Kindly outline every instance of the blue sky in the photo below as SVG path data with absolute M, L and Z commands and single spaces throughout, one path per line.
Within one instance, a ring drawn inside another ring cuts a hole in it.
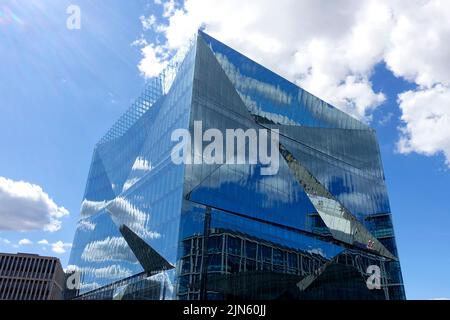
M 176 6 L 155 4 L 152 0 L 144 1 L 100 0 L 70 1 L 7 0 L 0 3 L 0 174 L 6 184 L 21 181 L 30 183 L 19 187 L 37 193 L 44 210 L 53 210 L 52 230 L 45 221 L 36 220 L 37 230 L 19 231 L 12 229 L 4 210 L 0 209 L 0 251 L 13 252 L 35 252 L 45 255 L 57 255 L 66 266 L 94 146 L 102 135 L 141 92 L 145 83 L 144 74 L 150 75 L 164 65 L 165 57 L 179 48 L 182 37 L 176 31 L 182 23 L 176 24 Z M 418 77 L 410 76 L 390 54 L 368 62 L 370 71 L 356 70 L 350 64 L 346 75 L 359 75 L 358 89 L 369 84 L 362 103 L 348 85 L 345 92 L 357 102 L 339 107 L 367 120 L 377 130 L 384 165 L 407 296 L 411 299 L 425 299 L 450 297 L 450 249 L 450 209 L 448 204 L 450 177 L 445 155 L 446 147 L 433 142 L 434 149 L 430 151 L 419 145 L 416 131 L 411 131 L 409 150 L 400 149 L 397 144 L 402 134 L 399 129 L 411 124 L 410 130 L 416 130 L 411 119 L 402 122 L 401 116 L 410 110 L 400 103 L 398 95 L 409 90 L 419 92 L 436 88 L 437 84 L 447 85 L 442 75 L 434 72 L 436 83 L 427 84 Z M 242 34 L 257 27 L 257 22 L 244 26 L 239 35 L 225 32 L 220 26 L 226 25 L 212 14 L 203 19 L 192 21 L 196 7 L 184 7 L 186 33 L 202 25 L 214 35 L 264 64 L 269 60 L 265 50 L 244 42 Z M 81 7 L 81 30 L 66 29 L 67 8 L 71 3 Z M 322 98 L 321 87 L 316 85 L 315 73 L 308 73 L 297 80 Z M 272 48 L 270 61 L 279 65 L 284 53 L 278 49 L 276 34 L 266 33 L 275 40 L 268 42 L 267 46 Z M 429 134 L 432 141 L 448 141 L 449 136 L 431 138 L 438 134 L 431 129 Z M 296 75 L 274 67 L 276 71 L 295 79 Z M 312 68 L 321 68 L 306 54 L 305 61 L 311 61 Z M 143 35 L 147 41 L 137 45 L 131 45 Z M 341 79 L 333 92 L 342 93 Z M 151 15 L 155 17 L 161 27 L 150 19 Z M 146 17 L 147 26 L 143 25 L 141 16 Z M 42 198 L 42 193 L 48 194 L 51 199 Z M 0 207 L 5 200 L 0 193 Z M 379 99 L 378 93 L 382 93 L 385 99 Z M 31 185 L 41 186 L 41 192 Z M 49 243 L 37 243 L 44 239 Z M 63 206 L 70 214 L 66 215 Z

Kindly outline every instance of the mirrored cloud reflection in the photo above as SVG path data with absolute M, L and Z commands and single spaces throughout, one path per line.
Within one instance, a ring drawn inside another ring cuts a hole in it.
M 125 239 L 121 235 L 109 236 L 100 240 L 94 240 L 87 244 L 84 248 L 81 255 L 81 261 L 83 261 L 77 269 L 83 274 L 83 285 L 82 290 L 87 291 L 95 289 L 109 282 L 124 278 L 130 277 L 141 269 L 137 259 Z M 160 233 L 153 231 L 147 230 L 150 214 L 139 209 L 128 200 L 122 197 L 118 197 L 110 202 L 102 201 L 103 202 L 84 201 L 85 213 L 93 214 L 97 210 L 109 215 L 117 226 L 124 224 L 126 225 L 142 238 L 146 240 L 157 239 L 161 237 Z M 90 217 L 79 221 L 79 226 L 86 230 L 95 230 L 96 225 Z M 105 262 L 114 262 L 114 264 L 105 266 Z M 97 279 L 96 282 L 90 282 L 91 279 Z
M 107 211 L 110 213 L 113 220 L 118 226 L 124 224 L 131 229 L 143 239 L 157 239 L 161 237 L 161 234 L 155 231 L 151 231 L 147 229 L 148 221 L 150 217 L 150 214 L 144 212 L 132 204 L 126 199 L 122 197 L 118 197 L 110 202 L 107 207 Z
M 141 156 L 137 157 L 133 165 L 130 173 L 129 176 L 125 182 L 121 192 L 123 192 L 127 191 L 130 188 L 137 182 L 146 174 L 151 171 L 153 167 L 150 161 Z
M 292 102 L 292 96 L 284 91 L 278 86 L 275 86 L 250 77 L 245 76 L 241 74 L 237 67 L 230 62 L 227 57 L 219 53 L 215 53 L 217 59 L 221 65 L 227 75 L 238 90 L 244 92 L 252 90 L 257 92 L 268 99 L 279 104 L 289 106 Z
M 111 216 L 116 225 L 120 226 L 121 224 L 125 224 L 141 237 L 147 239 L 157 239 L 161 237 L 161 234 L 155 231 L 151 231 L 147 229 L 148 221 L 150 217 L 150 213 L 147 213 L 134 206 L 130 201 L 123 197 L 120 196 L 110 201 L 102 201 L 98 202 L 94 201 L 84 200 L 82 204 L 82 220 L 79 221 L 79 226 L 86 230 L 93 230 L 95 227 L 95 223 L 87 219 L 89 217 L 106 208 L 107 211 Z
M 109 201 L 93 201 L 85 199 L 82 202 L 80 215 L 82 220 L 83 219 L 87 218 L 95 214 L 104 208 L 105 208 Z
M 125 224 L 143 239 L 157 239 L 161 237 L 160 233 L 146 229 L 149 215 L 137 208 L 124 198 L 118 197 L 108 203 L 107 210 L 116 224 L 119 225 Z M 118 236 L 116 237 L 108 237 L 102 240 L 96 240 L 86 245 L 81 256 L 82 260 L 89 262 L 116 261 L 128 261 L 133 263 L 137 262 L 136 258 L 130 249 L 124 238 Z M 86 219 L 82 224 L 88 228 L 95 228 L 95 225 Z
M 100 240 L 96 240 L 92 242 L 87 244 L 82 253 L 81 259 L 88 262 L 120 261 L 127 261 L 133 263 L 138 263 L 136 258 L 130 249 L 124 238 L 120 237 L 107 237 L 106 239 Z
M 215 54 L 220 64 L 227 75 L 236 88 L 241 98 L 252 113 L 270 120 L 277 124 L 294 125 L 300 125 L 299 123 L 291 119 L 285 115 L 264 111 L 262 106 L 259 106 L 257 102 L 252 97 L 254 92 L 265 98 L 262 102 L 266 101 L 268 102 L 272 101 L 276 105 L 288 108 L 293 107 L 293 96 L 290 94 L 284 91 L 278 86 L 266 83 L 247 76 L 243 75 L 235 65 L 230 62 L 226 56 L 216 52 Z
M 115 265 L 111 265 L 104 267 L 97 268 L 89 267 L 80 267 L 73 265 L 67 266 L 66 270 L 70 272 L 71 271 L 77 271 L 82 273 L 89 277 L 93 277 L 101 279 L 119 279 L 130 276 L 133 274 L 131 270 L 118 264 L 113 264 Z

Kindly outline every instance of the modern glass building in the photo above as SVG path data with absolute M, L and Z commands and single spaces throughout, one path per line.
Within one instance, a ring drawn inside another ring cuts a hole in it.
M 374 130 L 204 33 L 200 30 L 184 54 L 176 57 L 160 75 L 150 80 L 143 94 L 95 146 L 70 260 L 71 267 L 81 274 L 78 299 L 405 299 L 405 295 L 379 148 Z M 227 129 L 279 131 L 279 167 L 275 175 L 263 175 L 264 164 L 208 164 L 202 161 L 202 148 L 190 148 L 193 164 L 175 164 L 171 157 L 177 142 L 171 139 L 175 129 L 185 129 L 195 135 L 195 121 L 201 121 L 204 130 L 214 128 L 224 133 Z M 379 289 L 371 287 L 379 279 Z

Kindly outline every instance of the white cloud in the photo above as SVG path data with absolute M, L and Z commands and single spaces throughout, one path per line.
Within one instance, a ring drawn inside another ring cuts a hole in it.
M 450 131 L 448 127 L 450 123 L 450 58 L 450 41 L 450 3 L 440 1 L 422 1 L 415 2 L 415 6 L 405 6 L 397 17 L 397 26 L 392 32 L 391 46 L 386 54 L 386 63 L 396 76 L 402 77 L 417 84 L 417 89 L 399 94 L 398 101 L 402 114 L 401 119 L 400 138 L 397 144 L 398 151 L 406 154 L 412 152 L 427 155 L 444 154 L 447 164 L 450 168 Z
M 122 266 L 118 265 L 111 265 L 106 267 L 94 269 L 91 272 L 94 274 L 95 278 L 120 279 L 126 278 L 131 276 L 132 275 L 132 271 Z
M 82 202 L 81 206 L 80 215 L 82 219 L 86 218 L 93 215 L 104 208 L 107 204 L 109 202 L 105 201 L 92 201 L 84 199 Z
M 70 213 L 63 207 L 58 206 L 40 186 L 22 181 L 14 181 L 0 176 L 0 230 L 17 231 L 42 230 L 52 232 L 59 230 L 61 226 L 61 218 L 68 215 Z
M 17 243 L 21 246 L 30 245 L 34 243 L 30 240 L 26 238 L 22 239 Z
M 217 55 L 217 59 L 221 65 L 227 75 L 236 86 L 239 91 L 255 90 L 268 99 L 278 103 L 287 105 L 290 104 L 293 98 L 292 96 L 286 93 L 278 87 L 258 80 L 253 78 L 242 75 L 240 71 L 229 61 L 227 57 L 219 53 Z
M 137 259 L 129 248 L 128 245 L 123 237 L 107 237 L 106 239 L 93 241 L 86 246 L 83 251 L 81 257 L 84 261 L 91 262 L 118 261 L 122 260 L 132 262 L 137 262 Z
M 96 225 L 96 224 L 91 221 L 90 221 L 87 219 L 83 220 L 81 220 L 78 222 L 77 229 L 87 231 L 93 231 L 95 229 Z
M 61 241 L 57 241 L 57 242 L 51 244 L 52 250 L 54 252 L 58 254 L 62 254 L 66 252 L 66 250 L 72 247 L 72 244 L 70 243 L 65 243 Z
M 140 180 L 138 177 L 132 177 L 134 178 L 130 178 L 125 181 L 124 186 L 123 184 L 122 192 L 124 192 L 130 188 L 137 182 Z
M 167 65 L 166 57 L 167 57 L 161 47 L 150 44 L 145 44 L 141 51 L 143 58 L 140 62 L 138 67 L 142 74 L 147 77 L 153 77 L 158 75 Z M 144 41 L 140 44 L 145 43 Z
M 126 199 L 122 197 L 117 197 L 108 204 L 108 211 L 111 215 L 111 218 L 115 221 L 117 225 L 125 224 L 138 235 L 144 239 L 157 239 L 161 237 L 160 233 L 156 231 L 152 231 L 147 229 L 148 228 L 147 223 L 150 216 L 150 212 L 145 212 L 141 210 Z
M 393 8 L 396 13 L 396 22 L 395 27 L 391 31 L 390 44 L 385 56 L 385 60 L 389 67 L 395 75 L 403 77 L 416 83 L 421 86 L 430 87 L 437 83 L 444 83 L 449 84 L 450 76 L 448 70 L 450 70 L 450 44 L 448 40 L 450 37 L 450 4 L 445 1 L 419 1 L 417 0 L 407 4 L 397 1 Z
M 392 112 L 390 112 L 386 114 L 378 121 L 379 125 L 384 126 L 388 124 L 392 119 L 394 117 L 394 113 Z
M 143 16 L 139 16 L 141 17 L 139 18 L 142 24 L 142 26 L 144 30 L 148 30 L 152 28 L 156 22 L 156 17 L 153 15 L 151 15 L 147 17 Z
M 44 250 L 49 246 L 54 253 L 61 254 L 66 253 L 68 249 L 72 247 L 72 244 L 70 243 L 65 243 L 62 241 L 58 241 L 54 243 L 50 243 L 48 240 L 44 239 L 41 240 L 37 242 L 37 243 L 44 246 L 43 249 Z
M 123 186 L 122 191 L 123 192 L 129 189 L 130 188 L 137 182 L 147 173 L 153 169 L 152 165 L 145 157 L 139 156 L 138 156 L 135 161 L 132 167 L 132 171 Z
M 165 2 L 163 19 L 152 26 L 166 40 L 160 44 L 141 43 L 143 58 L 139 65 L 141 73 L 148 77 L 156 75 L 164 66 L 169 56 L 184 46 L 200 26 L 210 34 L 339 108 L 366 122 L 370 121 L 372 112 L 385 101 L 384 93 L 374 91 L 370 78 L 376 64 L 383 62 L 397 76 L 418 84 L 418 89 L 398 95 L 403 123 L 400 130 L 399 152 L 416 152 L 428 155 L 443 152 L 450 166 L 448 143 L 450 139 L 450 130 L 444 131 L 434 127 L 431 146 L 426 145 L 429 132 L 414 129 L 423 126 L 430 128 L 433 122 L 427 117 L 439 108 L 439 124 L 447 120 L 450 113 L 450 72 L 450 6 L 448 2 L 436 0 L 392 1 L 385 0 L 313 1 L 283 0 L 244 0 L 186 0 L 180 7 L 173 1 Z
M 401 136 L 397 146 L 399 151 L 403 153 L 417 152 L 426 155 L 433 155 L 439 153 L 443 153 L 446 159 L 446 163 L 450 166 L 450 88 L 442 85 L 436 85 L 435 87 L 427 89 L 422 89 L 415 91 L 408 91 L 399 95 L 399 104 L 402 111 L 402 117 L 403 125 L 401 128 Z
M 137 157 L 132 167 L 132 170 L 135 171 L 149 171 L 152 169 L 152 165 L 151 164 L 148 160 L 143 157 L 139 156 L 140 157 Z
M 106 267 L 97 268 L 89 267 L 80 267 L 76 265 L 68 265 L 64 271 L 66 272 L 72 272 L 77 271 L 91 277 L 109 279 L 121 279 L 126 278 L 132 275 L 133 273 L 131 270 L 123 266 L 115 264 L 113 264 Z
M 378 16 L 373 14 L 375 4 L 360 5 L 360 1 L 332 2 L 315 1 L 307 2 L 283 0 L 277 1 L 264 0 L 252 1 L 224 0 L 220 1 L 194 0 L 186 0 L 183 8 L 172 8 L 166 12 L 167 23 L 158 25 L 157 30 L 167 38 L 164 44 L 154 47 L 148 45 L 150 52 L 160 47 L 160 52 L 172 52 L 182 48 L 200 26 L 204 26 L 207 32 L 268 67 L 301 85 L 306 89 L 358 117 L 364 119 L 369 116 L 367 112 L 384 102 L 384 94 L 373 92 L 369 79 L 373 65 L 381 60 L 385 33 L 390 18 L 388 8 L 377 7 Z M 153 68 L 147 72 L 141 60 L 140 69 L 144 74 L 153 74 Z
M 10 245 L 11 243 L 11 241 L 5 238 L 0 238 L 0 242 L 6 244 L 6 245 Z
M 80 272 L 84 269 L 76 265 L 73 265 L 69 264 L 65 267 L 67 268 L 63 268 L 64 272 L 67 273 L 76 272 L 76 271 Z

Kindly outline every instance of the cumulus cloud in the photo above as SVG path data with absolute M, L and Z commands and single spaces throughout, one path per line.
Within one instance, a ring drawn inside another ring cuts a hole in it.
M 34 243 L 30 240 L 26 238 L 19 240 L 18 244 L 21 246 L 30 245 Z
M 208 33 L 301 86 L 307 90 L 355 117 L 367 122 L 371 121 L 373 111 L 385 101 L 385 94 L 374 90 L 370 80 L 375 66 L 383 62 L 395 76 L 417 84 L 416 90 L 399 94 L 398 100 L 402 115 L 398 150 L 405 153 L 414 152 L 429 155 L 442 152 L 450 165 L 449 148 L 450 130 L 444 131 L 440 127 L 450 114 L 450 58 L 450 3 L 436 0 L 390 1 L 386 0 L 312 1 L 282 0 L 251 0 L 247 1 L 231 0 L 187 0 L 180 3 L 174 1 L 162 2 L 163 16 L 160 21 L 150 20 L 152 27 L 163 41 L 155 44 L 141 41 L 143 58 L 138 66 L 142 74 L 148 77 L 156 75 L 166 64 L 167 58 L 186 44 L 200 26 Z M 427 139 L 430 131 L 420 128 L 432 128 L 432 141 L 430 146 Z M 435 120 L 438 128 L 433 126 Z
M 395 12 L 396 25 L 391 30 L 391 34 L 389 47 L 385 55 L 385 61 L 395 75 L 416 83 L 421 86 L 427 87 L 431 87 L 437 83 L 444 83 L 449 84 L 450 76 L 448 70 L 450 70 L 450 61 L 448 58 L 450 54 L 450 45 L 448 40 L 450 36 L 450 3 L 443 1 L 413 1 L 408 5 L 399 1 L 392 5 Z
M 144 39 L 134 44 L 141 45 L 145 45 L 141 49 L 141 53 L 143 57 L 140 62 L 138 67 L 142 74 L 148 77 L 153 77 L 158 75 L 167 65 L 167 55 L 161 47 L 152 44 L 148 44 Z
M 400 138 L 397 144 L 398 151 L 406 154 L 412 152 L 427 155 L 444 154 L 447 164 L 450 168 L 450 131 L 447 127 L 450 123 L 450 64 L 450 41 L 450 6 L 447 2 L 433 1 L 423 1 L 416 4 L 420 10 L 413 6 L 405 6 L 397 18 L 397 27 L 393 30 L 391 45 L 385 59 L 388 66 L 396 76 L 404 78 L 417 84 L 417 89 L 401 93 L 398 97 L 398 103 L 402 112 L 400 132 Z
M 151 15 L 147 17 L 143 16 L 139 16 L 141 17 L 139 18 L 142 24 L 143 29 L 145 30 L 149 30 L 150 29 L 154 26 L 156 21 L 156 17 L 153 15 Z
M 61 226 L 61 218 L 70 214 L 64 207 L 58 206 L 40 186 L 22 181 L 16 181 L 2 177 L 0 177 L 0 230 L 13 231 L 18 231 L 41 230 L 52 232 L 59 230 Z
M 72 245 L 71 243 L 64 243 L 63 241 L 59 241 L 52 243 L 45 239 L 43 239 L 37 242 L 37 243 L 44 246 L 44 250 L 47 247 L 51 247 L 51 249 L 54 253 L 59 254 L 63 254 L 67 252 L 67 249 L 69 249 L 73 246 Z
M 401 136 L 397 146 L 399 151 L 403 153 L 417 152 L 426 155 L 433 155 L 437 153 L 443 153 L 445 157 L 447 165 L 450 166 L 450 132 L 449 128 L 450 122 L 450 88 L 442 85 L 436 85 L 435 87 L 422 89 L 415 91 L 408 91 L 399 95 L 399 105 L 402 111 L 402 118 L 403 126 L 400 128 L 401 132 Z
M 377 8 L 378 15 L 373 15 L 373 4 L 362 5 L 359 1 L 334 2 L 318 1 L 295 1 L 285 0 L 275 1 L 265 0 L 251 1 L 225 0 L 221 1 L 188 0 L 180 7 L 172 3 L 164 8 L 166 21 L 159 24 L 156 30 L 165 37 L 166 41 L 160 45 L 147 44 L 143 47 L 151 52 L 160 48 L 159 52 L 170 53 L 183 47 L 199 27 L 203 26 L 207 32 L 296 83 L 361 119 L 369 117 L 368 111 L 374 109 L 385 100 L 384 94 L 374 92 L 369 80 L 374 64 L 381 60 L 383 48 L 379 43 L 384 43 L 385 29 L 390 16 L 388 8 Z M 142 62 L 152 55 L 145 55 L 140 65 L 140 70 L 149 77 L 154 74 L 151 68 L 148 73 Z
M 11 241 L 5 238 L 0 238 L 0 243 L 2 243 L 6 245 L 10 245 L 11 243 Z
M 65 243 L 61 241 L 57 241 L 57 242 L 51 244 L 51 248 L 54 253 L 61 254 L 66 253 L 67 249 L 69 249 L 73 246 L 72 245 L 71 243 Z

